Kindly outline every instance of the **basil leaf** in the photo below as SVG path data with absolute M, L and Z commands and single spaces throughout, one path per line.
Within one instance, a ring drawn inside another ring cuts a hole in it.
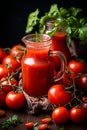
M 39 9 L 35 9 L 37 10 L 29 14 L 26 27 L 25 33 L 30 33 L 33 29 L 36 24 L 37 26 L 37 24 L 39 21 L 38 15 L 39 13 Z

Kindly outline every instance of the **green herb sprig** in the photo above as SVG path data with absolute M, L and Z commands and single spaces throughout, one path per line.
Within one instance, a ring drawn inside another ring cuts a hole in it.
M 0 123 L 0 128 L 8 128 L 14 126 L 16 126 L 21 122 L 19 116 L 17 115 L 13 115 L 13 116 L 8 118 L 7 120 L 2 123 Z
M 25 32 L 28 33 L 29 33 L 33 30 L 36 25 L 40 26 L 38 27 L 38 31 L 39 33 L 43 33 L 45 30 L 45 22 L 50 19 L 55 19 L 55 23 L 54 27 L 50 32 L 48 35 L 53 36 L 55 33 L 57 29 L 57 28 L 61 23 L 62 22 L 65 27 L 65 30 L 67 34 L 67 43 L 70 44 L 72 38 L 78 38 L 80 40 L 85 41 L 83 42 L 87 43 L 87 18 L 85 17 L 83 17 L 83 12 L 81 11 L 84 11 L 80 8 L 71 7 L 67 9 L 63 7 L 61 7 L 59 8 L 57 4 L 52 4 L 48 12 L 45 12 L 44 16 L 43 16 L 40 18 L 38 17 L 40 12 L 39 9 L 36 9 L 36 11 L 29 14 L 27 23 Z M 57 20 L 58 18 L 62 18 L 62 21 Z

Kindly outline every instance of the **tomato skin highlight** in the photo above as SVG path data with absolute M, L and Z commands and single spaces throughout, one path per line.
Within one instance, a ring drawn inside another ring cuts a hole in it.
M 48 91 L 48 98 L 51 104 L 59 105 L 62 106 L 68 103 L 72 98 L 72 97 L 71 93 L 69 93 L 65 91 L 64 92 L 63 85 L 59 84 L 56 85 L 53 85 Z
M 13 71 L 11 69 L 6 67 L 2 64 L 0 64 L 0 79 L 3 77 L 8 76 L 8 74 L 9 74 Z
M 2 62 L 2 63 L 4 66 L 8 65 L 13 71 L 13 72 L 18 69 L 21 65 L 21 63 L 19 59 L 16 58 L 18 57 L 13 57 L 13 56 L 9 54 L 9 55 L 4 58 Z
M 69 71 L 70 71 L 76 74 L 80 73 L 84 74 L 82 73 L 86 73 L 87 66 L 85 62 L 80 61 L 76 60 L 72 60 L 68 63 L 68 67 Z
M 81 77 L 76 80 L 78 81 L 76 81 L 78 86 L 80 86 L 80 88 L 81 88 L 86 91 L 87 91 L 87 74 L 82 74 L 82 76 Z
M 25 122 L 25 127 L 28 129 L 33 128 L 34 124 L 33 122 L 27 122 L 26 124 Z
M 47 123 L 47 124 L 51 122 L 53 120 L 49 117 L 45 117 L 47 118 L 44 118 L 40 121 L 43 123 Z
M 81 107 L 82 108 L 73 107 L 70 111 L 70 118 L 72 121 L 73 122 L 77 123 L 81 123 L 85 121 L 86 117 L 86 112 L 85 108 Z
M 48 128 L 48 124 L 39 124 L 38 126 L 38 130 L 47 130 Z
M 19 44 L 15 45 L 11 48 L 10 55 L 19 57 L 20 61 L 22 57 L 23 56 L 25 51 L 25 47 L 22 45 Z
M 6 99 L 5 100 L 6 104 L 10 109 L 17 110 L 21 109 L 25 104 L 26 101 L 23 93 L 17 93 L 13 91 L 9 92 L 6 96 Z
M 67 123 L 70 118 L 69 119 L 70 115 L 69 117 L 69 113 L 68 109 L 67 109 L 64 107 L 58 107 L 54 109 L 52 113 L 52 118 L 56 123 L 61 124 Z

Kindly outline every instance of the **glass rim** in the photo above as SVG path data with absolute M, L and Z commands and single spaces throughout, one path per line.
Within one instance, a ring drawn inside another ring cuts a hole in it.
M 36 47 L 34 46 L 43 47 L 48 46 L 52 44 L 52 40 L 51 36 L 50 36 L 46 34 L 28 34 L 24 36 L 23 36 L 21 40 L 22 40 L 22 42 L 26 43 L 24 44 L 30 47 Z

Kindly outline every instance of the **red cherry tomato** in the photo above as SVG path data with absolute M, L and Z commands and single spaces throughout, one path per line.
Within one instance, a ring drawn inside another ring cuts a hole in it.
M 83 90 L 87 91 L 87 74 L 83 74 L 81 77 L 76 80 L 79 87 L 80 86 Z
M 0 79 L 3 77 L 8 76 L 8 73 L 9 75 L 12 71 L 11 68 L 8 68 L 6 67 L 2 64 L 0 64 Z
M 52 103 L 53 104 L 62 106 L 66 104 L 70 101 L 72 97 L 71 93 L 69 93 L 65 91 L 64 92 L 63 85 L 57 84 L 58 85 L 53 85 L 48 91 L 48 98 L 51 104 Z
M 18 45 L 14 45 L 11 49 L 10 53 L 12 56 L 16 56 L 19 57 L 20 61 L 25 52 L 25 47 L 23 45 L 17 44 Z
M 47 130 L 48 128 L 48 124 L 39 124 L 38 126 L 38 130 Z
M 0 92 L 0 108 L 4 106 L 5 102 L 5 96 L 3 91 L 1 89 Z
M 53 120 L 49 117 L 45 117 L 47 118 L 43 118 L 41 121 L 42 123 L 46 123 L 47 124 L 51 122 Z
M 33 128 L 34 124 L 34 122 L 27 122 L 26 124 L 25 122 L 25 126 L 28 130 L 29 129 Z
M 17 93 L 13 91 L 12 91 L 10 92 L 6 95 L 6 101 L 5 99 L 6 104 L 10 109 L 17 110 L 21 109 L 25 104 L 25 100 L 26 102 L 25 97 L 23 93 Z
M 68 67 L 69 71 L 76 74 L 81 73 L 85 73 L 87 68 L 87 67 L 86 63 L 81 61 L 76 60 L 72 60 L 68 63 Z
M 59 124 L 63 124 L 67 122 L 68 122 L 69 118 L 69 112 L 67 108 L 63 107 L 57 107 L 59 108 L 55 108 L 52 113 L 52 118 L 55 122 Z
M 8 77 L 3 77 L 2 79 L 1 77 L 0 83 L 0 87 L 1 85 L 2 90 L 5 94 L 5 95 L 9 92 L 16 89 L 18 85 L 18 82 L 15 78 L 11 77 L 12 78 Z
M 20 67 L 21 65 L 21 63 L 19 59 L 17 58 L 19 57 L 14 57 L 11 55 L 9 55 L 5 57 L 2 62 L 3 65 L 8 65 L 11 69 L 12 67 L 13 72 L 14 71 Z
M 2 61 L 8 54 L 6 50 L 7 49 L 1 48 L 0 49 L 0 63 L 2 63 Z
M 82 108 L 73 107 L 70 111 L 70 118 L 73 122 L 78 123 L 84 122 L 86 118 L 86 110 L 85 109 L 81 107 Z

